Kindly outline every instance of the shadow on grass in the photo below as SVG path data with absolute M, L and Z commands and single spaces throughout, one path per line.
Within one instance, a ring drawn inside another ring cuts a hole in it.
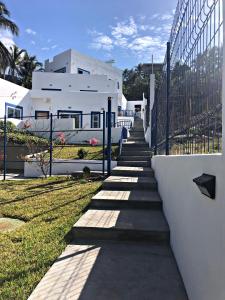
M 46 191 L 39 191 L 41 192 L 31 194 L 25 197 L 17 198 L 12 200 L 6 201 L 0 201 L 0 205 L 4 205 L 12 203 L 14 203 L 25 200 L 32 197 L 38 196 L 49 193 L 56 191 L 60 191 L 59 190 L 71 188 L 74 184 L 72 181 L 71 184 L 63 186 L 63 187 L 54 188 L 50 190 Z

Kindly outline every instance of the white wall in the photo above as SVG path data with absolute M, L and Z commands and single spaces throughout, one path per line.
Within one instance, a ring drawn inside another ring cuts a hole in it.
M 108 100 L 107 102 L 108 97 L 112 97 L 112 112 L 115 112 L 116 120 L 117 122 L 118 98 L 118 94 L 106 93 L 79 92 L 60 92 L 48 91 L 32 90 L 31 95 L 33 102 L 33 115 L 35 110 L 46 110 L 52 112 L 53 114 L 57 114 L 57 111 L 60 110 L 83 111 L 81 112 L 89 114 L 93 111 L 101 112 L 102 107 L 107 111 L 108 109 L 107 104 L 108 106 Z M 83 127 L 90 127 L 90 120 L 91 116 L 89 115 L 83 117 Z
M 100 145 L 103 141 L 103 130 L 90 129 L 89 125 L 81 129 L 76 129 L 74 126 L 74 119 L 61 119 L 53 118 L 53 139 L 57 138 L 57 133 L 64 132 L 66 143 L 73 144 L 89 144 L 90 138 L 96 138 L 99 142 Z M 31 126 L 29 130 L 36 132 L 36 135 L 46 138 L 49 138 L 50 122 L 50 118 L 49 120 L 45 119 L 36 119 L 38 120 L 33 119 L 28 119 Z M 116 144 L 120 141 L 121 133 L 122 128 L 112 128 L 112 143 Z M 20 121 L 18 127 L 23 128 L 25 119 L 24 121 Z M 107 141 L 107 127 L 105 133 L 105 141 Z M 68 131 L 72 129 L 72 132 Z
M 135 105 L 141 105 L 143 109 L 143 100 L 138 100 L 136 101 L 127 101 L 127 108 L 125 109 L 135 111 Z
M 52 164 L 52 175 L 70 175 L 75 172 L 82 172 L 84 167 L 89 167 L 91 171 L 95 171 L 102 172 L 102 161 L 84 160 L 55 160 Z M 43 176 L 40 166 L 37 161 L 33 160 L 34 161 L 26 162 L 24 164 L 24 176 L 30 178 L 34 178 Z M 117 166 L 117 162 L 115 161 L 111 161 L 111 168 L 113 168 Z M 107 169 L 107 161 L 105 161 L 105 173 Z M 49 172 L 49 166 L 47 166 L 46 171 Z
M 65 67 L 67 68 L 67 73 L 77 73 L 79 68 L 89 71 L 91 75 L 92 74 L 107 75 L 109 79 L 116 80 L 114 81 L 119 82 L 119 90 L 122 94 L 122 70 L 120 70 L 107 63 L 88 56 L 82 54 L 74 50 L 70 49 L 54 57 L 52 61 L 47 60 L 45 63 L 45 70 L 48 72 L 52 72 L 58 69 Z
M 30 115 L 30 112 L 32 104 L 31 103 L 28 89 L 22 87 L 5 80 L 1 79 L 0 80 L 0 118 L 3 118 L 5 113 L 5 103 L 9 103 L 14 105 L 18 105 L 23 107 L 23 115 L 25 116 Z M 15 123 L 17 123 L 17 120 L 15 120 Z
M 37 72 L 33 72 L 32 83 L 32 90 L 41 90 L 42 88 L 55 89 L 62 89 L 63 92 L 69 91 L 71 92 L 83 90 L 96 90 L 99 92 L 118 93 L 116 82 L 112 80 L 108 80 L 107 75 L 84 75 L 64 73 L 57 73 Z
M 171 235 L 171 244 L 189 296 L 190 300 L 225 300 L 225 261 L 224 257 L 225 249 L 225 199 L 224 195 L 225 177 L 225 160 L 223 156 L 219 154 L 217 155 L 165 156 L 157 156 L 153 157 L 152 162 L 159 188 L 159 192 L 163 200 L 163 205 L 165 214 L 170 227 Z M 208 173 L 216 176 L 216 199 L 212 200 L 201 194 L 197 187 L 193 182 L 194 178 L 203 174 L 201 173 Z

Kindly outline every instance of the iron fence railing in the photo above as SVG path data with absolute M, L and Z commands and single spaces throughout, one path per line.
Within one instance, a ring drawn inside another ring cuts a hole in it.
M 176 10 L 173 24 L 168 45 L 162 74 L 151 116 L 152 130 L 152 145 L 156 154 L 188 154 L 221 152 L 222 124 L 222 71 L 223 49 L 223 11 L 222 0 L 179 0 Z
M 116 157 L 117 149 L 112 148 L 111 131 L 113 126 L 112 121 L 112 114 L 102 111 L 100 114 L 100 120 L 101 126 L 98 128 L 86 128 L 83 126 L 76 127 L 79 122 L 82 124 L 81 120 L 77 123 L 71 118 L 61 118 L 57 115 L 50 114 L 46 117 L 37 118 L 37 116 L 23 116 L 22 120 L 16 120 L 17 126 L 13 125 L 15 120 L 5 117 L 0 119 L 0 174 L 3 180 L 7 179 L 7 175 L 12 173 L 16 174 L 24 172 L 25 162 L 31 168 L 35 169 L 34 173 L 41 174 L 41 176 L 52 176 L 56 167 L 66 163 L 65 173 L 56 173 L 59 175 L 67 174 L 67 165 L 70 170 L 74 169 L 74 174 L 78 168 L 74 166 L 79 164 L 84 165 L 87 158 L 89 165 L 96 165 L 94 169 L 98 169 L 104 176 L 106 167 L 107 174 L 110 174 L 111 168 L 111 160 Z M 92 114 L 76 114 L 81 118 L 88 117 L 89 120 Z M 111 103 L 109 100 L 109 108 L 111 111 Z M 111 124 L 111 126 L 106 126 L 106 124 Z

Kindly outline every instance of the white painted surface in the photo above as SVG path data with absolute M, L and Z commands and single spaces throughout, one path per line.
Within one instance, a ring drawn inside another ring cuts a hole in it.
M 99 144 L 102 144 L 103 138 L 103 130 L 96 131 L 98 130 L 91 128 L 87 126 L 83 126 L 83 129 L 78 129 L 74 127 L 74 119 L 70 118 L 71 119 L 61 119 L 53 118 L 53 139 L 56 139 L 59 133 L 63 132 L 66 140 L 66 144 L 89 144 L 90 139 L 95 138 L 98 140 Z M 50 120 L 43 119 L 39 119 L 35 120 L 33 118 L 28 120 L 31 126 L 28 130 L 36 132 L 36 135 L 46 138 L 49 138 Z M 117 144 L 120 140 L 122 128 L 117 127 L 112 129 L 112 143 Z M 24 121 L 20 121 L 18 127 L 23 128 L 24 126 Z M 107 142 L 107 127 L 105 133 L 105 137 Z M 89 122 L 89 119 L 86 121 Z M 86 116 L 89 117 L 91 116 Z
M 101 172 L 102 170 L 102 161 L 86 160 L 62 160 L 57 159 L 59 160 L 54 160 L 52 164 L 52 175 L 69 175 L 75 172 L 82 172 L 84 167 L 89 167 L 91 171 L 97 171 Z M 44 176 L 39 165 L 37 161 L 33 161 L 25 162 L 24 165 L 24 176 L 27 177 L 32 177 L 32 178 Z M 112 160 L 111 164 L 111 168 L 113 168 L 117 166 L 117 162 Z M 107 161 L 105 161 L 105 170 L 107 170 Z M 46 170 L 49 170 L 49 166 L 48 166 Z
M 190 300 L 225 300 L 225 261 L 224 257 L 225 249 L 225 198 L 224 194 L 225 178 L 225 160 L 223 156 L 219 154 L 217 155 L 165 156 L 157 156 L 153 157 L 152 162 L 163 203 L 164 211 L 170 227 L 171 233 L 171 244 L 189 296 Z M 201 194 L 197 187 L 193 182 L 193 178 L 200 176 L 203 173 L 208 173 L 216 176 L 216 199 L 212 200 Z
M 32 104 L 30 103 L 29 90 L 27 89 L 12 83 L 3 79 L 0 79 L 0 118 L 3 118 L 5 113 L 5 103 L 9 103 L 15 105 L 23 106 L 23 114 L 26 115 L 30 115 L 31 108 Z M 15 120 L 15 123 L 17 123 L 17 120 Z
M 125 109 L 135 111 L 135 105 L 141 105 L 141 110 L 143 107 L 143 100 L 139 100 L 135 101 L 127 101 L 127 108 Z
M 122 70 L 115 67 L 110 64 L 85 55 L 78 52 L 72 49 L 66 51 L 55 56 L 51 62 L 48 59 L 45 63 L 45 68 L 46 72 L 53 72 L 61 68 L 66 67 L 66 72 L 68 73 L 77 74 L 79 68 L 83 69 L 90 72 L 90 74 L 107 75 L 108 79 L 114 80 L 119 83 L 119 87 L 118 91 L 122 94 Z
M 100 92 L 114 93 L 118 93 L 117 86 L 116 82 L 112 80 L 108 80 L 107 75 L 84 75 L 64 73 L 58 73 L 38 72 L 34 72 L 32 79 L 32 90 L 40 90 L 44 88 L 51 89 L 62 89 L 63 92 L 76 92 L 82 90 L 92 91 L 94 90 Z

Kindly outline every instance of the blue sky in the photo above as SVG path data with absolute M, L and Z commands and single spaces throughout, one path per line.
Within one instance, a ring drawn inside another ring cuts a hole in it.
M 9 45 L 14 42 L 20 47 L 28 50 L 31 54 L 35 54 L 41 62 L 69 48 L 73 48 L 80 52 L 97 58 L 103 60 L 115 59 L 117 66 L 123 69 L 132 67 L 136 65 L 140 62 L 150 62 L 152 53 L 157 61 L 161 61 L 165 53 L 165 45 L 168 39 L 174 12 L 176 6 L 177 0 L 115 0 L 111 1 L 105 0 L 64 0 L 63 2 L 55 0 L 7 0 L 5 3 L 10 11 L 12 19 L 16 22 L 20 29 L 20 33 L 19 37 L 13 37 L 7 32 L 0 32 L 0 39 L 4 41 Z

